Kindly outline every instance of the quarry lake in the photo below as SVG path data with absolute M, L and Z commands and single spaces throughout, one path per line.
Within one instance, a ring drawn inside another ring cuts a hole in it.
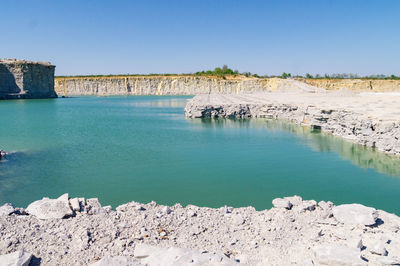
M 400 159 L 356 145 L 338 138 L 280 121 L 261 119 L 233 120 L 186 119 L 183 110 L 188 97 L 146 96 L 131 97 L 85 97 L 45 100 L 0 101 L 1 122 L 0 147 L 9 153 L 6 161 L 0 162 L 0 204 L 11 202 L 20 207 L 45 196 L 53 198 L 67 192 L 72 196 L 98 197 L 102 205 L 116 206 L 130 201 L 147 202 L 154 200 L 158 203 L 170 205 L 176 203 L 213 207 L 228 206 L 253 206 L 257 209 L 271 208 L 273 198 L 298 194 L 305 199 L 329 200 L 337 204 L 355 202 L 400 214 L 400 206 L 397 202 L 400 189 Z

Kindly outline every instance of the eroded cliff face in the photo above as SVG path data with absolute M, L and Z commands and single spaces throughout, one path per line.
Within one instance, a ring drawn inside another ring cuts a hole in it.
M 300 79 L 298 80 L 313 86 L 315 86 L 329 90 L 338 90 L 344 88 L 354 91 L 370 91 L 377 92 L 396 91 L 400 91 L 400 80 L 384 80 L 362 79 Z
M 114 95 L 190 95 L 216 93 L 231 94 L 283 90 L 293 90 L 320 91 L 320 89 L 335 90 L 345 88 L 352 90 L 370 91 L 372 86 L 372 91 L 391 91 L 400 90 L 400 81 L 396 80 L 329 80 L 321 79 L 317 80 L 309 79 L 304 79 L 294 80 L 294 79 L 239 77 L 226 78 L 186 76 L 116 76 L 114 77 L 60 77 L 55 79 L 55 90 L 60 95 L 97 95 L 101 96 Z
M 54 90 L 54 73 L 55 67 L 49 63 L 27 61 L 23 60 L 5 59 L 0 61 L 0 99 L 38 98 L 53 98 L 57 96 Z
M 188 95 L 214 93 L 235 93 L 257 91 L 263 91 L 267 90 L 271 87 L 270 80 L 261 80 L 253 78 L 239 79 L 229 79 L 185 76 L 131 76 L 127 77 L 99 77 L 91 78 L 72 77 L 66 78 L 56 78 L 55 85 L 56 91 L 62 95 Z

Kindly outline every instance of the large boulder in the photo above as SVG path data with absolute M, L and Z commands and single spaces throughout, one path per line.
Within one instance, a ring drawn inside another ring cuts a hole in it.
M 30 204 L 25 211 L 29 214 L 35 216 L 40 219 L 59 219 L 73 215 L 73 212 L 69 204 L 68 194 L 64 194 L 57 199 L 44 198 L 41 200 L 36 201 Z
M 364 206 L 360 204 L 345 204 L 334 207 L 332 211 L 334 218 L 338 221 L 346 225 L 374 225 L 378 216 L 376 209 L 369 207 Z
M 4 205 L 0 207 L 0 216 L 7 216 L 14 212 L 15 210 L 12 204 L 8 203 L 4 204 Z
M 116 256 L 114 257 L 106 257 L 96 262 L 89 265 L 90 266 L 132 266 L 143 265 L 135 259 L 130 257 L 124 256 Z
M 272 202 L 273 206 L 276 208 L 280 208 L 291 209 L 292 205 L 293 206 L 289 199 L 283 198 L 275 198 Z
M 335 244 L 322 244 L 317 246 L 312 249 L 314 254 L 315 260 L 318 264 L 317 265 L 349 265 L 355 266 L 362 265 L 367 265 L 367 263 L 361 259 L 360 249 L 356 248 L 352 248 Z
M 25 250 L 20 250 L 15 252 L 4 255 L 0 255 L 0 265 L 3 266 L 28 266 L 31 260 L 32 256 L 32 254 L 24 251 Z

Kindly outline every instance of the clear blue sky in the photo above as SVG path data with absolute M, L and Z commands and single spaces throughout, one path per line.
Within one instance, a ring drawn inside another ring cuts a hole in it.
M 61 1 L 50 0 L 34 1 L 6 0 L 0 2 L 0 58 L 17 58 L 52 62 L 57 66 L 56 75 L 142 73 L 186 73 L 209 69 L 225 64 L 242 72 L 247 71 L 260 74 L 280 74 L 285 71 L 295 74 L 320 73 L 396 74 L 400 76 L 400 1 L 396 0 L 332 0 L 254 1 L 232 0 L 130 1 L 101 1 L 97 0 Z

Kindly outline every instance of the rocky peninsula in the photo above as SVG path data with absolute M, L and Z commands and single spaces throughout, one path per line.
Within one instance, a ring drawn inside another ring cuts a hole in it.
M 185 115 L 190 118 L 260 118 L 283 119 L 300 125 L 309 126 L 315 129 L 335 135 L 365 146 L 371 147 L 390 154 L 400 155 L 400 108 L 398 104 L 400 100 L 400 93 L 356 93 L 346 90 L 331 92 L 316 90 L 306 90 L 302 89 L 297 91 L 243 94 L 215 94 L 199 95 L 190 100 L 185 107 Z
M 234 265 L 238 264 L 251 265 L 400 265 L 400 217 L 383 211 L 357 204 L 347 204 L 335 206 L 332 202 L 305 200 L 298 196 L 279 198 L 272 201 L 274 206 L 271 210 L 256 211 L 253 207 L 235 208 L 225 206 L 217 209 L 189 205 L 184 207 L 179 204 L 172 206 L 163 206 L 153 202 L 145 204 L 132 202 L 119 206 L 114 210 L 109 206 L 102 207 L 97 199 L 69 198 L 67 193 L 56 199 L 43 198 L 30 204 L 26 209 L 14 208 L 10 203 L 0 207 L 0 265 L 7 265 Z

